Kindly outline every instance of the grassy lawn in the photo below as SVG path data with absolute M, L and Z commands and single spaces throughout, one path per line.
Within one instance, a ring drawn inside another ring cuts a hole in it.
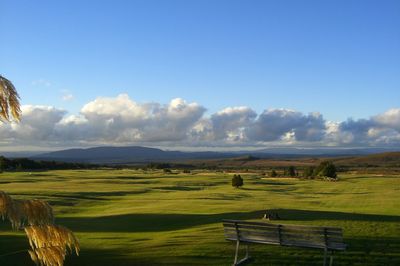
M 232 175 L 212 172 L 196 172 L 192 174 L 173 174 L 165 175 L 161 172 L 147 172 L 128 170 L 76 170 L 64 171 L 0 173 L 0 188 L 15 198 L 38 198 L 48 200 L 54 207 L 58 224 L 64 225 L 75 232 L 80 241 L 82 250 L 79 257 L 69 256 L 65 265 L 231 265 L 233 260 L 234 244 L 224 240 L 221 219 L 243 219 L 260 220 L 265 209 L 277 211 L 282 219 L 278 223 L 339 226 L 343 228 L 345 241 L 349 246 L 347 251 L 338 253 L 335 257 L 335 265 L 400 265 L 400 178 L 396 176 L 362 175 L 340 175 L 340 182 L 288 179 L 262 179 L 256 174 L 242 174 L 245 183 L 243 189 L 235 189 L 230 184 Z M 322 265 L 323 252 L 319 250 L 261 245 L 254 245 L 251 251 L 256 260 L 250 265 Z M 22 232 L 12 232 L 8 222 L 0 222 L 0 265 L 33 265 L 26 252 L 5 256 L 1 255 L 28 248 L 28 241 Z

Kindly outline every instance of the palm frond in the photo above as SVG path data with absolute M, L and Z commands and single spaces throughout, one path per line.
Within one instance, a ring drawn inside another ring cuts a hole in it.
M 18 93 L 15 88 L 11 81 L 0 75 L 0 119 L 3 119 L 7 121 L 10 121 L 12 117 L 18 121 L 20 120 L 21 111 L 20 106 L 19 97 Z

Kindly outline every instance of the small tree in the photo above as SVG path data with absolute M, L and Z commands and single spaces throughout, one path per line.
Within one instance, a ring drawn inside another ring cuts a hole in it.
M 271 177 L 277 177 L 278 174 L 277 173 L 275 170 L 272 170 L 271 173 Z
M 336 168 L 334 164 L 332 162 L 328 161 L 324 161 L 323 163 L 322 161 L 315 171 L 316 175 L 325 177 L 334 178 L 336 179 L 337 177 Z
M 7 160 L 4 156 L 0 156 L 0 173 L 6 170 L 7 166 Z
M 287 170 L 287 175 L 292 177 L 296 176 L 296 170 L 294 166 L 290 166 Z
M 303 176 L 306 177 L 312 177 L 314 174 L 315 168 L 311 166 L 310 166 L 306 168 L 305 169 L 303 173 Z
M 239 175 L 237 175 L 235 174 L 232 179 L 232 186 L 237 188 L 242 187 L 244 183 L 243 184 L 243 180 L 241 176 Z
M 169 169 L 167 168 L 164 168 L 163 171 L 165 174 L 169 174 L 173 172 Z

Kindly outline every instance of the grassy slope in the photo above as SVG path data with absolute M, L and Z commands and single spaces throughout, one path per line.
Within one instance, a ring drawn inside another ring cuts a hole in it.
M 226 218 L 239 219 L 260 219 L 265 209 L 276 209 L 283 219 L 282 223 L 338 226 L 344 228 L 345 240 L 349 245 L 348 251 L 337 254 L 335 265 L 400 265 L 400 178 L 395 176 L 353 175 L 341 176 L 341 182 L 303 181 L 292 179 L 262 179 L 254 174 L 244 174 L 245 186 L 241 189 L 235 189 L 230 186 L 231 175 L 219 173 L 208 173 L 164 175 L 160 172 L 143 172 L 127 170 L 99 171 L 57 171 L 29 173 L 4 173 L 0 175 L 0 188 L 16 198 L 40 198 L 50 201 L 56 210 L 57 222 L 72 229 L 80 239 L 82 250 L 80 257 L 68 257 L 66 265 L 230 265 L 233 257 L 233 244 L 224 240 L 221 220 Z M 322 252 L 318 250 L 258 245 L 251 248 L 256 261 L 251 265 L 320 265 L 322 261 Z M 0 223 L 0 265 L 32 265 L 26 253 L 2 257 L 3 254 L 27 248 L 28 244 L 23 234 L 10 231 L 8 222 Z

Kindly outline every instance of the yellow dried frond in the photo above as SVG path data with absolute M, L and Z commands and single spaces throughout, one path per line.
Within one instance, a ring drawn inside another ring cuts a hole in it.
M 52 208 L 46 201 L 38 200 L 27 200 L 23 201 L 23 207 L 24 217 L 29 225 L 43 225 L 50 224 L 54 223 L 54 217 Z
M 51 247 L 58 247 L 62 248 L 66 250 L 68 248 L 70 252 L 75 251 L 76 254 L 79 255 L 79 249 L 80 251 L 79 243 L 72 231 L 62 226 L 54 225 L 42 225 L 40 226 L 29 226 L 25 227 L 25 231 L 28 238 L 31 246 L 33 250 L 40 248 Z
M 40 248 L 32 250 L 29 250 L 29 255 L 30 253 L 31 258 L 35 263 L 36 265 L 41 266 L 63 266 L 66 254 L 66 253 L 65 249 L 58 247 L 43 247 L 45 248 Z
M 0 215 L 3 219 L 8 218 L 12 225 L 13 229 L 18 229 L 23 226 L 25 221 L 30 225 L 40 225 L 51 224 L 54 222 L 54 218 L 53 211 L 51 207 L 47 202 L 40 200 L 13 200 L 7 193 L 0 191 Z
M 29 225 L 24 228 L 32 250 L 28 250 L 31 258 L 38 266 L 62 266 L 67 252 L 75 252 L 78 256 L 80 250 L 79 243 L 72 231 L 62 226 L 53 225 L 54 219 L 53 210 L 47 202 L 39 200 L 14 200 L 6 193 L 0 190 L 0 215 L 3 219 L 8 218 L 12 225 L 13 229 L 21 229 L 26 221 Z
M 7 216 L 12 225 L 12 228 L 15 230 L 19 229 L 23 226 L 25 218 L 23 203 L 23 201 L 19 200 L 12 200 L 12 206 L 9 210 L 7 214 Z
M 0 215 L 4 221 L 5 217 L 6 218 L 8 213 L 13 206 L 13 201 L 11 197 L 6 193 L 2 191 L 0 191 Z
M 15 117 L 13 118 L 19 121 L 21 113 L 20 105 L 19 100 L 19 95 L 11 81 L 0 75 L 0 120 L 1 118 L 7 121 L 10 121 L 10 117 Z
M 22 226 L 24 218 L 24 214 L 22 202 L 17 200 L 13 200 L 8 194 L 2 191 L 0 191 L 0 214 L 4 220 L 6 217 L 11 222 L 13 230 L 14 229 L 18 229 Z

